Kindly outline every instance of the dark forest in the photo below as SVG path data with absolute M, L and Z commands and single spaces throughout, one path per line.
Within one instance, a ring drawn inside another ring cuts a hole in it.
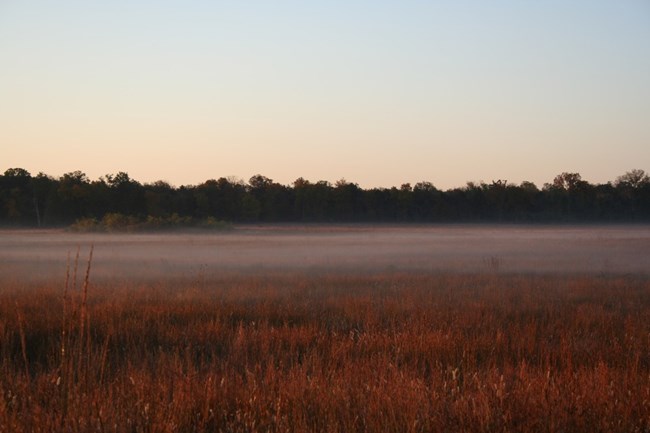
M 300 178 L 289 185 L 283 185 L 261 175 L 256 175 L 245 181 L 223 177 L 209 180 L 197 185 L 175 187 L 163 181 L 142 184 L 124 172 L 91 180 L 82 171 L 74 171 L 57 178 L 41 173 L 35 176 L 20 168 L 10 168 L 0 175 L 0 225 L 7 227 L 49 227 L 72 226 L 79 229 L 136 227 L 145 228 L 159 228 L 183 226 L 221 227 L 226 223 L 307 223 L 311 222 L 328 223 L 425 223 L 482 222 L 503 223 L 650 222 L 650 177 L 642 170 L 632 170 L 607 183 L 592 184 L 582 179 L 579 173 L 561 173 L 540 188 L 530 181 L 516 185 L 503 180 L 476 183 L 468 182 L 465 186 L 442 191 L 429 182 L 402 185 L 398 187 L 365 189 L 343 179 L 334 183 L 323 181 L 313 182 Z

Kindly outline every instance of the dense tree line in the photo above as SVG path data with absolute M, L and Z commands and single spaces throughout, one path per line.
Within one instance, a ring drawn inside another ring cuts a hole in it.
M 290 185 L 282 185 L 262 175 L 253 176 L 248 182 L 230 178 L 210 179 L 198 185 L 174 187 L 163 181 L 142 184 L 123 172 L 91 180 L 81 171 L 67 173 L 57 179 L 42 173 L 34 176 L 22 168 L 9 168 L 0 177 L 0 224 L 7 226 L 62 226 L 86 218 L 100 219 L 113 214 L 141 218 L 208 218 L 236 222 L 534 222 L 611 222 L 650 221 L 650 179 L 643 170 L 633 170 L 606 184 L 590 184 L 577 173 L 562 173 L 541 188 L 528 181 L 517 185 L 500 180 L 489 183 L 469 183 L 465 186 L 443 191 L 428 182 L 389 188 L 362 189 L 357 184 L 341 180 L 333 184 L 325 181 L 311 182 L 300 177 Z

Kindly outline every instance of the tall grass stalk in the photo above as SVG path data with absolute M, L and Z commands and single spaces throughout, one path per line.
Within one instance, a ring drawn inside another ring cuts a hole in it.
M 25 376 L 29 385 L 31 378 L 27 353 L 27 347 L 25 333 L 25 322 L 21 312 L 21 309 L 17 301 L 15 303 L 17 319 L 19 331 L 21 350 L 24 366 L 25 372 Z
M 89 321 L 89 315 L 87 305 L 90 272 L 94 248 L 94 245 L 91 245 L 85 273 L 81 302 L 80 314 L 78 352 L 78 359 L 77 364 L 78 368 L 77 377 L 83 377 L 84 388 L 85 386 L 87 389 L 88 379 L 88 371 L 90 364 L 90 357 L 91 341 Z

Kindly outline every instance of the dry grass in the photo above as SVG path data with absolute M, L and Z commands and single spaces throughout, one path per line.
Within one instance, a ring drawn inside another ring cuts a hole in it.
M 199 287 L 193 281 L 164 281 L 78 288 L 73 283 L 63 298 L 63 286 L 29 287 L 6 283 L 0 293 L 0 432 L 262 432 L 428 432 L 432 431 L 641 432 L 650 430 L 650 280 L 630 277 L 463 275 L 393 274 L 375 275 L 310 275 L 293 273 L 264 276 L 223 275 L 219 277 L 202 276 Z

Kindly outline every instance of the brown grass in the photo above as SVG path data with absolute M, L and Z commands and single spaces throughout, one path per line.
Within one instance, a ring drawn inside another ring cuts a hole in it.
M 641 432 L 650 430 L 650 281 L 646 278 L 625 277 L 403 274 L 363 275 L 310 275 L 293 273 L 264 276 L 223 275 L 219 277 L 202 276 L 199 287 L 191 281 L 164 281 L 77 288 L 75 281 L 62 298 L 63 286 L 23 286 L 6 283 L 0 293 L 0 432 L 262 432 L 428 432 L 432 431 Z

